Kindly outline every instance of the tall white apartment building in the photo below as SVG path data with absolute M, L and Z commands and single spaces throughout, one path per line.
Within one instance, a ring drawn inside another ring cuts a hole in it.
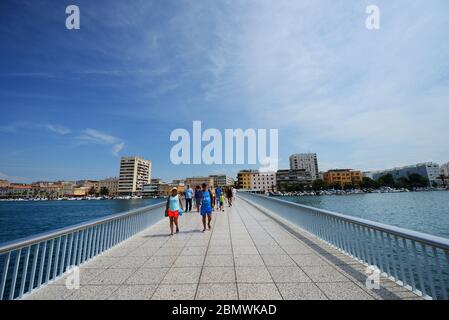
M 319 172 L 318 167 L 317 154 L 315 153 L 302 153 L 300 154 L 294 154 L 289 157 L 290 163 L 290 169 L 293 170 L 297 170 L 301 169 L 305 170 L 310 173 L 312 180 L 315 180 L 319 178 Z
M 151 180 L 151 166 L 152 164 L 150 160 L 142 159 L 144 158 L 133 156 L 135 157 L 122 157 L 120 163 L 120 172 L 118 184 L 118 194 L 123 196 L 126 195 L 134 195 L 141 192 L 142 188 L 144 184 L 149 184 Z
M 276 186 L 276 173 L 274 172 L 262 172 L 256 171 L 251 173 L 251 178 L 250 176 L 251 182 L 251 189 L 253 190 L 266 191 L 274 191 Z

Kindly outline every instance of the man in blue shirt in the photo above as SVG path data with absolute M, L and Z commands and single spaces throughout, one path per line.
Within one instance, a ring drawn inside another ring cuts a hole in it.
M 219 208 L 220 203 L 219 202 L 220 197 L 222 192 L 222 190 L 220 186 L 218 186 L 215 191 L 216 195 L 216 208 Z
M 187 187 L 185 191 L 186 203 L 186 212 L 191 212 L 192 206 L 193 189 L 189 186 L 191 185 L 187 185 Z

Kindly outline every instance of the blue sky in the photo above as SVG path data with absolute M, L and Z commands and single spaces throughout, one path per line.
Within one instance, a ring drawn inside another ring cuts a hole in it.
M 391 1 L 381 0 L 359 1 L 336 0 L 284 1 L 120 1 L 116 0 L 80 1 L 2 0 L 0 6 L 0 177 L 16 181 L 97 178 L 117 175 L 120 155 L 140 155 L 153 161 L 153 176 L 167 179 L 220 172 L 234 175 L 241 166 L 170 165 L 169 153 L 173 143 L 169 141 L 170 132 L 177 128 L 191 128 L 193 120 L 201 120 L 204 128 L 278 128 L 280 167 L 287 167 L 289 153 L 318 152 L 320 170 L 340 167 L 368 170 L 426 161 L 448 162 L 449 92 L 449 2 L 445 0 L 417 1 Z M 377 4 L 381 11 L 381 30 L 371 32 L 365 28 L 366 5 Z M 81 29 L 69 31 L 65 27 L 65 7 L 71 4 L 79 5 L 81 13 Z

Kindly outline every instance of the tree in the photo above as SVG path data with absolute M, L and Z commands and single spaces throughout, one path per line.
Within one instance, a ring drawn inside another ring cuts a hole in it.
M 409 175 L 409 186 L 412 187 L 428 187 L 429 185 L 429 180 L 426 178 L 416 173 L 412 173 L 414 174 Z
M 443 188 L 444 187 L 446 187 L 446 176 L 443 174 L 442 173 L 439 177 L 442 181 Z
M 379 182 L 380 186 L 393 187 L 395 186 L 395 182 L 393 177 L 392 174 L 388 174 L 381 176 L 378 180 L 378 184 Z
M 361 186 L 362 188 L 375 189 L 379 187 L 379 183 L 376 181 L 368 177 L 363 177 Z
M 100 191 L 100 195 L 103 196 L 107 196 L 109 195 L 109 191 L 107 187 L 101 187 Z
M 323 190 L 326 186 L 325 182 L 321 179 L 317 179 L 313 181 L 312 186 L 313 190 L 317 191 L 319 190 Z
M 337 182 L 333 182 L 333 183 L 329 185 L 329 188 L 338 190 L 342 190 L 343 189 L 341 184 Z
M 405 177 L 401 177 L 397 180 L 396 185 L 399 188 L 406 188 L 410 186 L 410 180 Z
M 96 194 L 96 190 L 94 186 L 93 186 L 89 189 L 88 194 L 91 195 L 95 195 Z

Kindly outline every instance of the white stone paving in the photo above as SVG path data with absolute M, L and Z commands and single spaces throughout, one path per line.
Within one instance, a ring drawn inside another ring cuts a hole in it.
M 186 213 L 180 219 L 180 234 L 168 237 L 168 220 L 165 219 L 80 267 L 80 289 L 68 290 L 65 285 L 66 279 L 62 278 L 28 295 L 25 299 L 53 300 L 76 299 L 166 299 L 170 300 L 213 299 L 225 300 L 248 299 L 286 299 L 293 300 L 312 299 L 316 300 L 325 299 L 420 299 L 415 294 L 382 277 L 380 290 L 368 290 L 365 285 L 365 266 L 325 244 L 318 239 L 295 227 L 273 219 L 255 208 L 239 197 L 232 208 L 226 207 L 225 212 L 214 212 L 212 230 L 202 233 L 201 216 L 196 212 Z

